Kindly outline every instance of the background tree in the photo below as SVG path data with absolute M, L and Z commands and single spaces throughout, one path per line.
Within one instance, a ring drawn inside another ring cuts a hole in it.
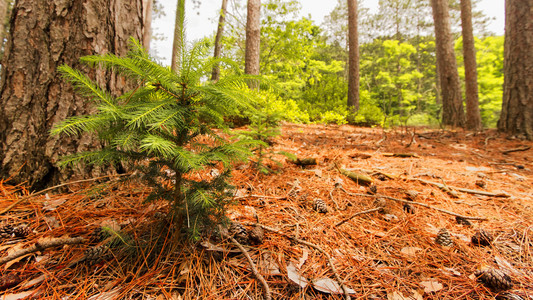
M 472 130 L 477 130 L 481 129 L 481 119 L 479 107 L 477 72 L 476 53 L 473 34 L 471 10 L 471 4 L 470 0 L 461 0 L 461 19 L 463 43 L 463 54 L 464 58 L 465 80 L 466 112 L 466 128 Z
M 440 78 L 440 90 L 442 101 L 442 121 L 443 125 L 448 125 L 460 127 L 464 127 L 464 113 L 462 99 L 461 89 L 454 50 L 453 41 L 451 34 L 447 0 L 431 0 L 434 21 L 436 45 L 436 53 L 438 68 L 438 75 Z
M 503 100 L 501 116 L 498 125 L 498 130 L 515 135 L 522 135 L 533 141 L 533 0 L 505 0 L 505 18 L 504 75 L 504 81 Z
M 224 26 L 227 8 L 227 0 L 222 0 L 222 4 L 220 12 L 219 20 L 218 24 L 217 31 L 215 38 L 214 49 L 214 58 L 219 58 L 220 56 L 221 48 L 222 46 L 221 41 L 224 29 Z M 220 68 L 218 64 L 217 65 L 213 67 L 211 78 L 211 80 L 216 81 L 219 79 L 220 73 Z
M 150 44 L 152 37 L 152 30 L 151 23 L 152 25 L 153 8 L 153 4 L 154 0 L 143 0 L 143 7 L 144 27 L 142 43 L 143 47 L 148 51 L 150 50 Z
M 348 92 L 347 103 L 349 112 L 354 113 L 358 111 L 359 107 L 359 49 L 357 24 L 358 20 L 357 4 L 357 0 L 348 0 L 348 39 L 349 47 L 348 78 Z
M 74 95 L 71 85 L 63 80 L 57 72 L 57 67 L 65 63 L 78 68 L 78 60 L 80 56 L 91 54 L 114 53 L 121 55 L 126 54 L 129 38 L 132 36 L 140 40 L 143 34 L 142 2 L 122 0 L 109 1 L 105 0 L 64 1 L 54 0 L 48 1 L 18 0 L 15 4 L 10 22 L 11 26 L 3 62 L 1 83 L 0 112 L 0 176 L 11 179 L 13 183 L 27 182 L 32 188 L 38 188 L 71 178 L 76 173 L 87 176 L 100 174 L 99 168 L 75 168 L 59 170 L 55 165 L 60 155 L 86 150 L 98 146 L 98 141 L 86 134 L 77 138 L 50 137 L 49 132 L 53 124 L 65 117 L 90 113 L 94 109 L 81 97 Z M 124 79 L 104 70 L 89 71 L 90 77 L 99 83 L 109 86 L 112 93 L 120 94 L 128 84 Z
M 185 12 L 185 0 L 177 0 L 176 16 L 173 42 L 172 53 L 171 66 L 171 70 L 176 72 L 179 68 L 181 58 L 182 50 L 184 46 L 185 40 L 185 30 L 184 26 Z
M 13 4 L 14 0 L 0 0 L 0 61 L 3 56 L 5 43 L 5 41 L 9 28 L 9 22 Z
M 245 56 L 245 74 L 260 75 L 259 63 L 260 65 L 260 22 L 261 0 L 248 0 L 247 5 L 246 39 Z

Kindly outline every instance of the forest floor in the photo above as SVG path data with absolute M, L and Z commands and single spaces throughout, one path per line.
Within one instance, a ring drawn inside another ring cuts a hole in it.
M 272 165 L 276 172 L 264 176 L 249 164 L 237 165 L 231 180 L 236 187 L 235 203 L 228 212 L 228 218 L 259 235 L 254 244 L 244 246 L 244 253 L 236 243 L 246 244 L 245 239 L 202 239 L 194 244 L 176 241 L 168 234 L 167 203 L 142 203 L 149 189 L 138 183 L 125 183 L 115 180 L 68 185 L 69 192 L 29 195 L 23 186 L 12 186 L 0 181 L 0 289 L 1 299 L 154 299 L 264 299 L 269 293 L 273 299 L 482 299 L 533 299 L 533 143 L 505 137 L 491 130 L 476 134 L 459 131 L 400 128 L 388 130 L 342 126 L 284 124 L 281 136 L 274 140 L 273 151 L 287 151 L 302 159 L 315 157 L 317 164 L 303 167 L 282 158 L 282 166 Z M 370 177 L 371 185 L 351 180 L 339 171 L 346 170 Z M 327 212 L 316 212 L 317 198 L 327 205 Z M 120 235 L 121 247 L 107 242 Z M 4 258 L 15 253 L 21 256 L 7 262 Z M 246 256 L 253 260 L 253 269 Z

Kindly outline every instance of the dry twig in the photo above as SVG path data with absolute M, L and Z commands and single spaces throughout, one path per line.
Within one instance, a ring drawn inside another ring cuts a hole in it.
M 351 193 L 342 188 L 342 190 L 346 193 L 351 196 L 359 196 L 364 197 L 379 198 L 383 198 L 398 202 L 417 205 L 436 210 L 447 214 L 466 219 L 473 220 L 481 220 L 479 221 L 487 220 L 487 218 L 479 217 L 475 217 L 465 216 L 446 210 L 439 208 L 423 203 L 406 200 L 395 198 L 388 196 L 376 194 L 377 195 L 361 194 L 355 193 Z
M 426 184 L 433 185 L 439 188 L 453 196 L 457 198 L 456 193 L 449 193 L 453 190 L 456 190 L 465 193 L 473 194 L 477 194 L 486 196 L 499 197 L 503 197 L 507 198 L 511 196 L 510 195 L 503 193 L 493 193 L 482 191 L 463 188 L 451 187 L 451 188 L 443 184 L 438 183 L 416 178 L 413 178 L 409 180 L 415 180 Z
M 266 300 L 271 300 L 271 292 L 268 284 L 264 278 L 259 272 L 256 267 L 255 264 L 250 256 L 248 252 L 236 239 L 229 235 L 223 233 L 225 237 L 230 239 L 233 244 L 236 245 L 246 258 L 252 270 L 252 272 L 256 278 L 260 281 L 263 286 Z M 221 233 L 224 231 L 220 230 Z
M 77 237 L 75 238 L 58 238 L 42 242 L 38 242 L 33 245 L 29 247 L 15 252 L 7 256 L 0 259 L 0 265 L 8 262 L 22 256 L 39 251 L 42 251 L 48 248 L 65 245 L 85 243 L 86 239 L 82 237 Z
M 504 154 L 508 154 L 513 152 L 526 151 L 532 148 L 529 146 L 526 146 L 522 147 L 512 149 L 509 149 L 501 152 Z
M 358 212 L 347 218 L 341 221 L 336 224 L 335 223 L 335 227 L 337 227 L 354 218 L 357 216 L 364 214 L 365 214 L 381 210 L 382 209 L 380 206 L 379 208 L 375 208 L 359 212 Z

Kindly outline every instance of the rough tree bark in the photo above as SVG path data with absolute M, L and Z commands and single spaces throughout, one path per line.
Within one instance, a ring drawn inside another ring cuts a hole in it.
M 245 54 L 245 74 L 258 75 L 260 74 L 260 14 L 261 0 L 248 0 L 247 7 L 246 39 Z
M 87 114 L 94 110 L 90 101 L 74 93 L 72 86 L 57 73 L 58 66 L 64 64 L 80 69 L 115 94 L 119 94 L 128 85 L 122 77 L 118 77 L 107 71 L 99 69 L 95 70 L 79 63 L 79 58 L 85 55 L 111 53 L 125 55 L 130 36 L 140 40 L 143 35 L 142 1 L 132 0 L 18 0 L 14 6 L 10 22 L 10 31 L 3 61 L 0 102 L 0 177 L 11 178 L 12 183 L 27 182 L 33 190 L 62 181 L 70 180 L 74 176 L 97 176 L 102 170 L 79 166 L 72 169 L 58 169 L 55 164 L 62 155 L 85 150 L 98 146 L 98 142 L 93 136 L 85 135 L 80 137 L 50 136 L 49 131 L 55 123 L 73 115 Z
M 431 0 L 434 22 L 436 41 L 436 53 L 440 82 L 441 99 L 443 108 L 442 115 L 442 119 L 443 125 L 450 125 L 456 127 L 463 127 L 465 122 L 460 83 L 451 33 L 450 21 L 448 4 L 448 0 Z
M 505 0 L 505 33 L 504 56 L 504 85 L 502 111 L 498 124 L 498 129 L 503 132 L 533 140 L 533 0 Z
M 461 19 L 463 43 L 463 50 L 465 73 L 466 117 L 466 128 L 470 130 L 481 130 L 481 119 L 479 105 L 477 73 L 476 53 L 472 24 L 471 0 L 460 0 L 461 10 Z
M 348 0 L 348 38 L 349 50 L 348 83 L 348 91 L 347 100 L 348 110 L 351 114 L 357 112 L 359 108 L 359 55 L 358 32 L 358 13 L 357 0 Z
M 214 58 L 216 59 L 220 57 L 221 47 L 221 39 L 223 34 L 224 28 L 225 19 L 227 8 L 227 0 L 222 0 L 222 6 L 220 11 L 220 15 L 215 39 L 214 50 Z M 218 64 L 217 65 L 213 67 L 212 73 L 211 80 L 216 81 L 219 79 L 220 73 L 220 68 Z
M 171 66 L 171 70 L 177 72 L 180 67 L 180 63 L 181 59 L 182 51 L 185 41 L 184 18 L 185 20 L 185 0 L 177 0 L 177 6 L 175 24 L 173 44 L 172 53 Z

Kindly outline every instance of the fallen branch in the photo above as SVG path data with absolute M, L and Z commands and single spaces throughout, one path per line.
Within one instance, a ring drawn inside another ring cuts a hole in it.
M 283 235 L 291 240 L 296 242 L 313 248 L 317 250 L 326 256 L 329 265 L 337 281 L 340 285 L 343 291 L 346 300 L 350 300 L 351 298 L 347 289 L 336 269 L 333 263 L 331 256 L 319 246 L 310 242 L 294 237 L 280 231 L 280 230 L 256 223 L 255 225 L 259 226 L 266 230 L 271 231 Z
M 458 217 L 471 220 L 481 220 L 479 221 L 487 220 L 487 218 L 479 217 L 475 217 L 465 216 L 446 210 L 439 208 L 423 203 L 406 200 L 400 199 L 378 194 L 374 195 L 365 194 L 351 193 L 342 188 L 343 191 L 349 195 L 352 196 L 370 197 L 373 198 L 383 198 L 398 202 L 417 205 L 432 209 L 444 213 Z
M 427 184 L 436 186 L 445 191 L 449 193 L 454 190 L 460 191 L 460 192 L 472 194 L 477 194 L 486 196 L 499 197 L 503 197 L 507 198 L 511 196 L 510 195 L 503 193 L 492 193 L 484 191 L 474 190 L 463 188 L 451 187 L 451 188 L 443 184 L 438 183 L 416 178 L 413 178 L 409 180 L 414 180 L 422 182 Z M 452 196 L 457 194 L 453 193 Z M 457 196 L 453 196 L 457 198 L 459 197 Z
M 525 147 L 521 147 L 507 150 L 502 151 L 503 154 L 508 154 L 513 152 L 526 151 L 532 148 L 529 146 L 523 146 Z
M 0 259 L 0 265 L 4 264 L 19 257 L 32 253 L 45 250 L 45 249 L 59 246 L 84 243 L 86 239 L 82 237 L 77 237 L 75 238 L 58 238 L 42 242 L 38 242 L 33 245 L 29 247 L 15 252 L 7 256 Z
M 81 183 L 90 182 L 106 178 L 113 177 L 120 177 L 124 176 L 131 175 L 130 173 L 126 174 L 114 174 L 88 179 L 74 181 L 61 184 L 51 187 L 42 190 L 34 193 L 32 193 L 19 199 L 0 212 L 0 215 L 2 215 L 9 211 L 14 207 L 19 204 L 28 199 L 45 193 L 54 189 L 74 184 Z
M 419 158 L 420 156 L 416 155 L 418 154 L 410 153 L 382 153 L 383 156 L 388 157 L 408 158 Z
M 337 227 L 354 218 L 357 216 L 364 214 L 365 214 L 381 210 L 382 209 L 380 206 L 379 208 L 375 208 L 359 212 L 358 212 L 347 218 L 341 221 L 336 224 L 335 223 L 335 227 Z
M 260 281 L 263 286 L 265 295 L 265 300 L 270 300 L 272 299 L 271 294 L 271 292 L 268 284 L 264 278 L 259 272 L 256 267 L 255 264 L 245 248 L 234 238 L 231 236 L 227 234 L 223 234 L 225 237 L 230 239 L 233 244 L 237 246 L 246 258 L 252 270 L 253 275 Z M 221 229 L 220 232 L 224 232 Z

